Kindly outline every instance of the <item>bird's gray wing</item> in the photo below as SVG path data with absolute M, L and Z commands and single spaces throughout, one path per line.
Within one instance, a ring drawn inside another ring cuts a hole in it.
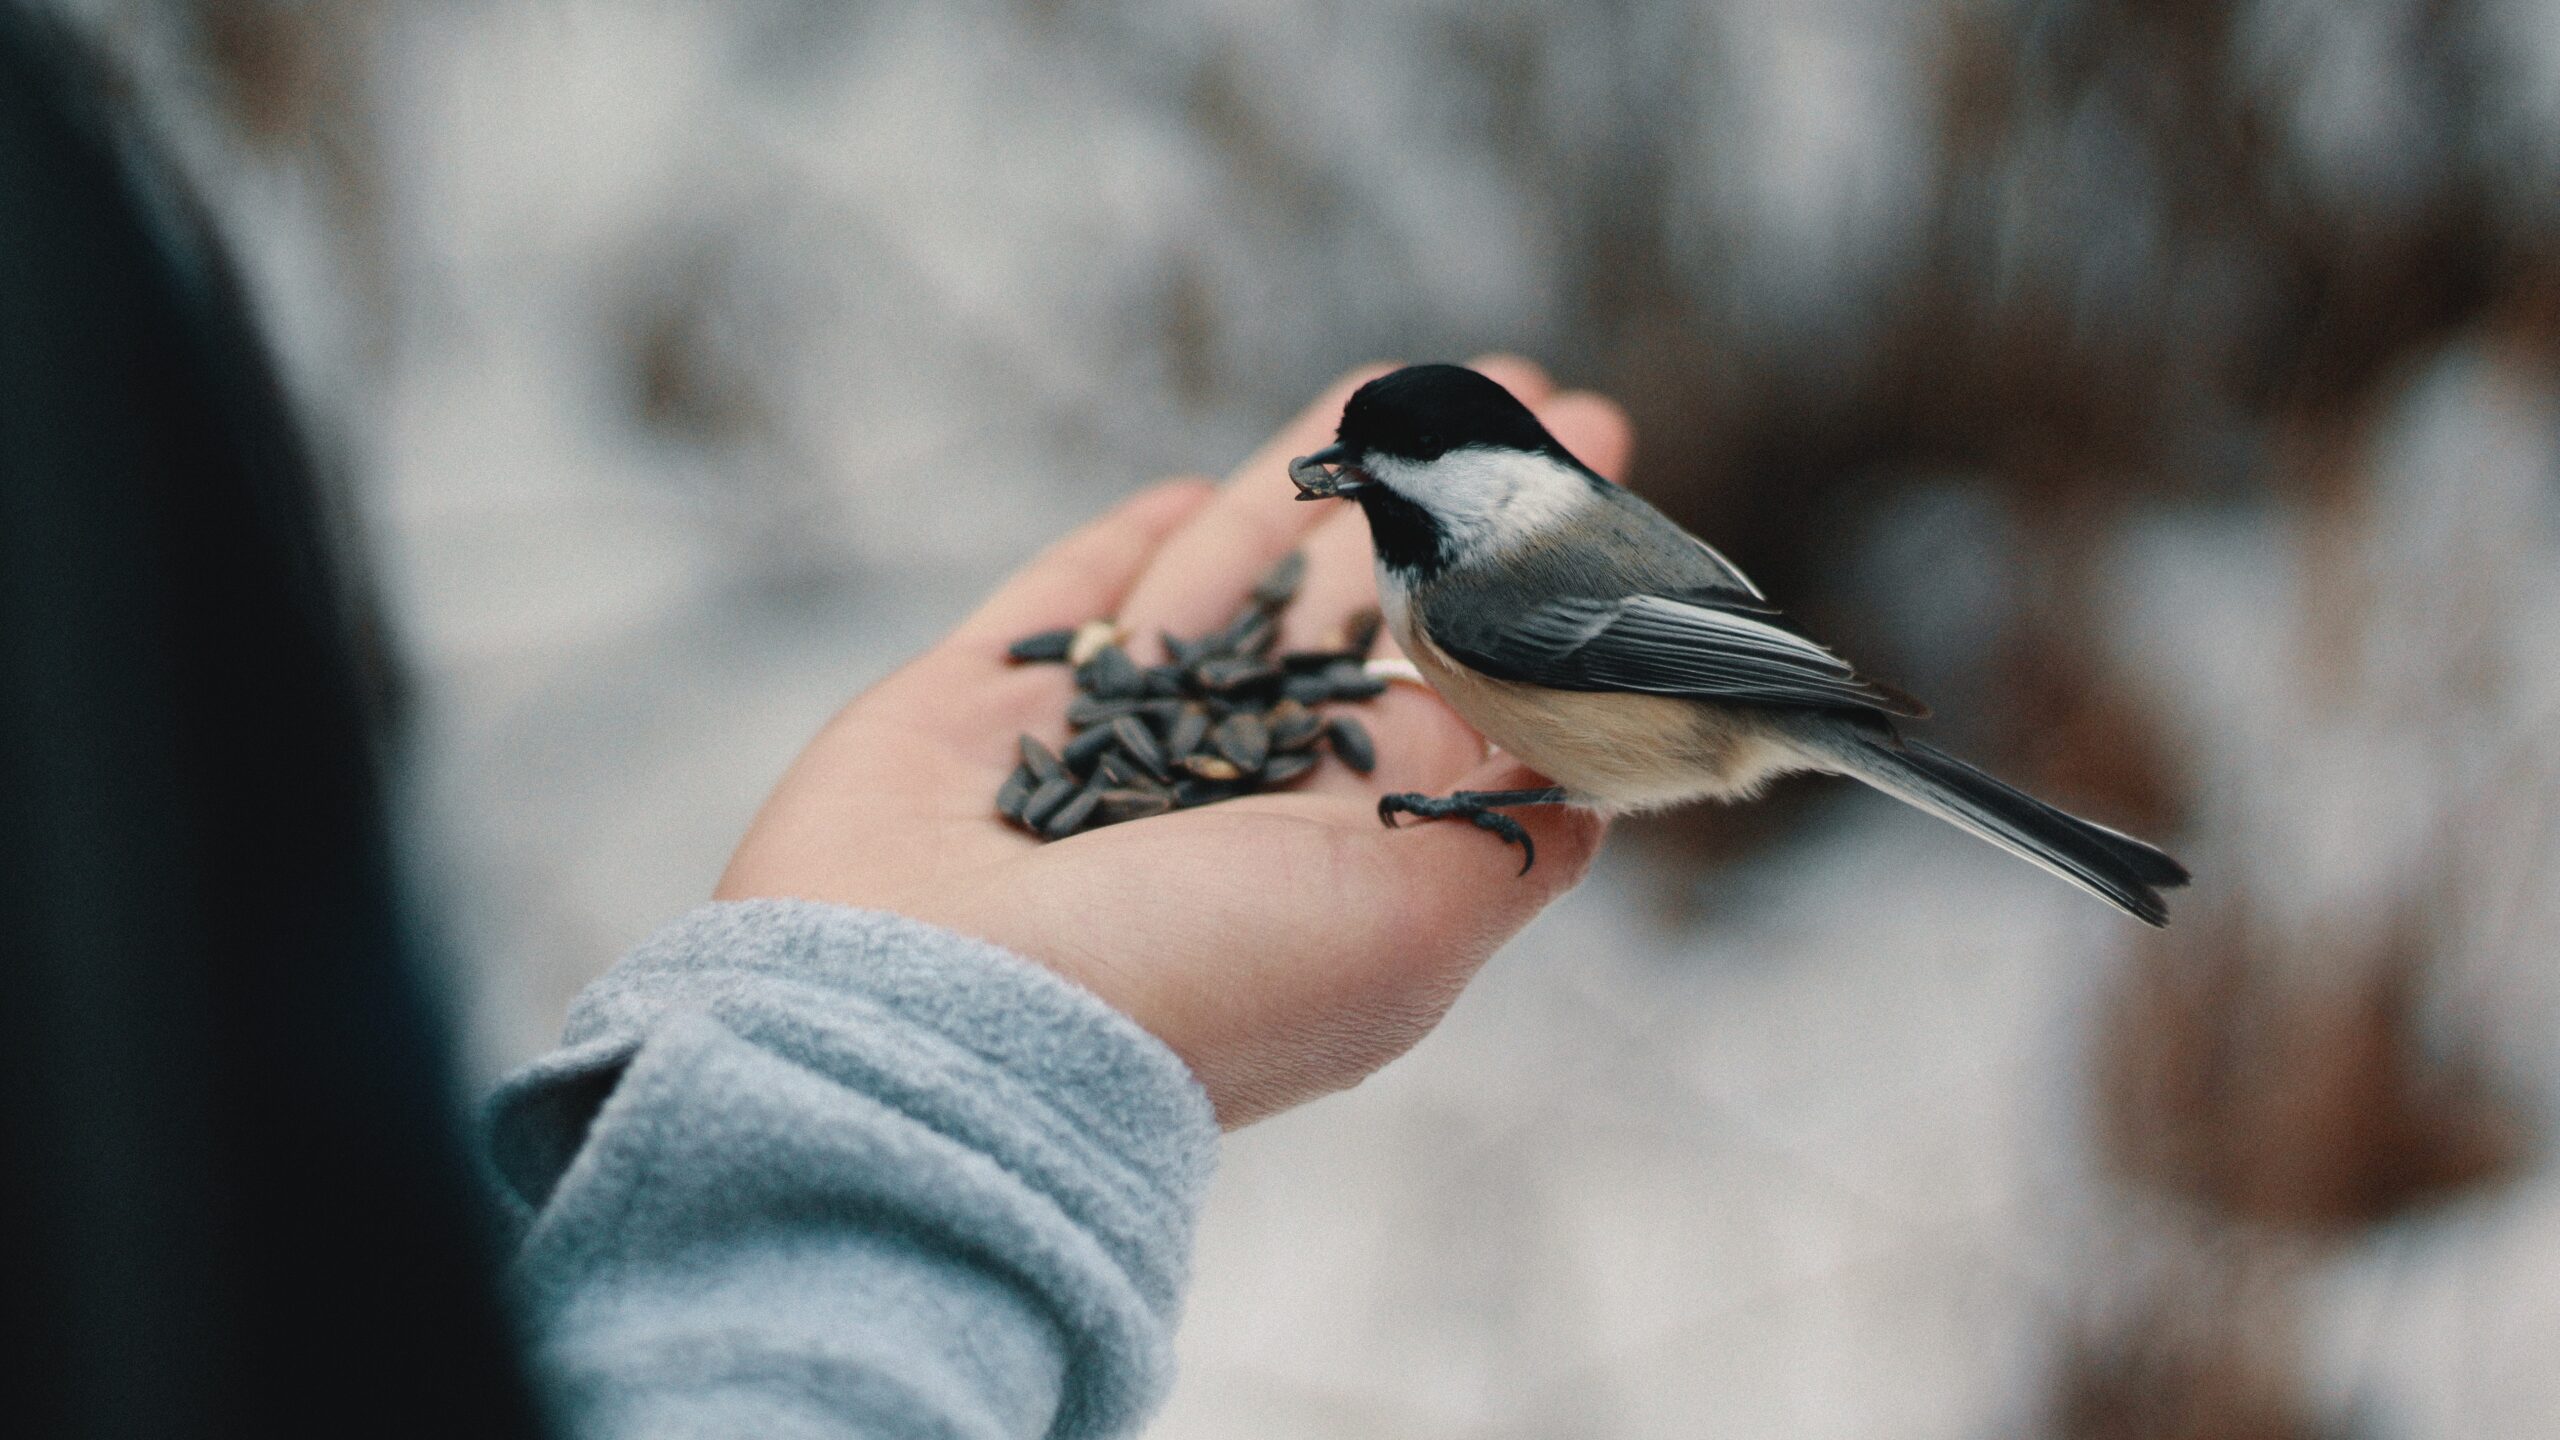
M 1494 678 L 1578 691 L 1627 691 L 1740 702 L 1846 709 L 1896 716 L 1922 716 L 1927 708 L 1896 690 L 1865 680 L 1825 647 L 1775 622 L 1772 613 L 1748 598 L 1720 590 L 1610 598 L 1563 596 L 1508 611 L 1480 602 L 1493 598 L 1450 590 L 1432 596 L 1424 617 L 1429 634 L 1452 658 Z
M 1730 560 L 1707 542 L 1682 532 L 1684 538 L 1700 552 L 1716 571 L 1719 588 L 1737 589 L 1754 601 L 1765 602 L 1766 597 L 1756 584 Z

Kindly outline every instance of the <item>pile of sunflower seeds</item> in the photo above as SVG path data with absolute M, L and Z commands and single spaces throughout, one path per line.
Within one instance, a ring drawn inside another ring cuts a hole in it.
M 1078 692 L 1065 711 L 1072 736 L 1060 751 L 1027 734 L 1019 741 L 1020 763 L 997 792 L 996 809 L 1006 819 L 1051 841 L 1094 828 L 1274 789 L 1300 779 L 1318 766 L 1320 745 L 1363 776 L 1375 765 L 1375 747 L 1366 729 L 1348 715 L 1320 713 L 1319 705 L 1374 699 L 1385 686 L 1364 667 L 1381 623 L 1376 610 L 1359 611 L 1323 649 L 1275 653 L 1280 617 L 1295 598 L 1304 574 L 1304 556 L 1294 553 L 1256 584 L 1248 602 L 1228 625 L 1195 640 L 1163 635 L 1168 663 L 1143 667 L 1125 651 L 1126 631 L 1109 619 L 1028 636 L 1009 647 L 1011 661 L 1070 664 Z

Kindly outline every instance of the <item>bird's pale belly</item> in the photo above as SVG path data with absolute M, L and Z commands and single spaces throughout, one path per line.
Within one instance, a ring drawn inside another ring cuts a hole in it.
M 1568 789 L 1575 803 L 1612 814 L 1650 810 L 1704 798 L 1742 798 L 1779 774 L 1809 767 L 1810 760 L 1751 713 L 1691 700 L 1633 693 L 1564 691 L 1492 679 L 1456 663 L 1407 622 L 1401 606 L 1389 606 L 1389 628 L 1423 675 L 1460 715 L 1501 749 Z

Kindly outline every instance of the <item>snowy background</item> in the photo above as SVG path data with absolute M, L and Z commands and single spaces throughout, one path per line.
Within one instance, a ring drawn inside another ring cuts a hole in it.
M 1644 435 L 1636 478 L 1848 651 L 1941 703 L 1954 747 L 2178 851 L 2202 877 L 2163 938 L 1926 819 L 1822 785 L 1628 832 L 1590 883 L 1499 957 L 1437 1035 L 1368 1085 L 1236 1136 L 1216 1184 L 1166 1437 L 2560 1436 L 2560 1189 L 2545 1158 L 2560 1064 L 2560 9 L 2531 0 L 1969 3 L 1946 0 L 838 5 L 817 0 L 63 0 L 121 65 L 242 250 L 411 665 L 413 807 L 482 1075 L 542 1048 L 570 994 L 640 936 L 702 898 L 762 791 L 830 708 L 925 642 L 1048 536 L 1157 474 L 1221 470 L 1349 363 L 1515 349 L 1629 401 Z

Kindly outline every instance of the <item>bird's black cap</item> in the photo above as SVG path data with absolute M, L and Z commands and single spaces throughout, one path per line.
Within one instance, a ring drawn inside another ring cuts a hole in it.
M 1460 365 L 1436 363 L 1407 366 L 1363 385 L 1347 403 L 1336 435 L 1345 451 L 1354 456 L 1385 456 L 1417 462 L 1434 460 L 1451 451 L 1471 447 L 1497 447 L 1561 455 L 1561 448 L 1525 405 L 1492 379 Z

